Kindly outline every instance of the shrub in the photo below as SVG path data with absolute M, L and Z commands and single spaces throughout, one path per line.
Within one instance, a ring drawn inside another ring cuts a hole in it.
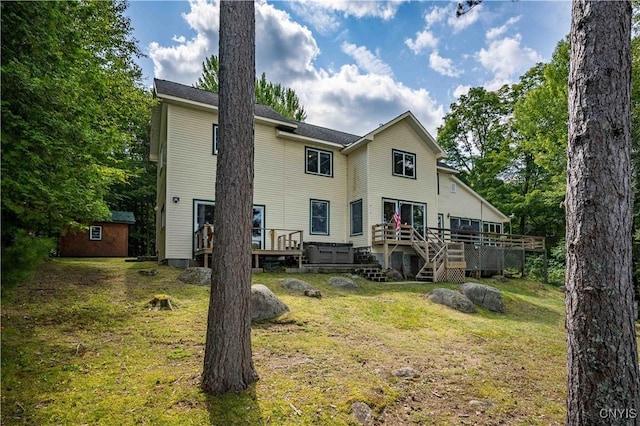
M 29 235 L 26 231 L 21 230 L 14 235 L 11 242 L 6 247 L 2 246 L 2 257 L 1 262 L 2 274 L 1 279 L 3 287 L 7 286 L 12 287 L 24 281 L 30 277 L 41 263 L 49 258 L 51 252 L 55 247 L 55 242 L 51 238 L 36 237 Z

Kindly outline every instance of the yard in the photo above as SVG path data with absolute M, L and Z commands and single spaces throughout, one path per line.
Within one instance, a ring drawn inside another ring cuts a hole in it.
M 274 322 L 253 325 L 253 354 L 260 381 L 246 392 L 211 399 L 199 391 L 199 375 L 202 369 L 209 289 L 177 282 L 180 270 L 148 263 L 126 263 L 121 259 L 59 259 L 46 263 L 34 278 L 16 289 L 5 289 L 2 299 L 2 425 L 80 425 L 269 425 L 358 424 L 350 412 L 353 402 L 366 402 L 373 410 L 373 424 L 477 425 L 520 424 L 563 424 L 565 412 L 565 343 L 563 293 L 557 288 L 524 280 L 483 280 L 502 291 L 507 313 L 502 315 L 479 309 L 478 314 L 463 314 L 424 299 L 433 284 L 379 284 L 357 279 L 358 291 L 337 290 L 327 284 L 330 275 L 296 275 L 272 273 L 255 274 L 252 282 L 265 284 L 287 304 L 292 312 Z M 301 278 L 322 291 L 321 299 L 290 293 L 278 284 L 285 277 Z M 150 310 L 148 302 L 157 294 L 169 294 L 176 310 Z M 415 378 L 397 378 L 392 371 L 409 366 L 421 374 Z M 141 275 L 140 270 L 159 269 L 156 276 Z

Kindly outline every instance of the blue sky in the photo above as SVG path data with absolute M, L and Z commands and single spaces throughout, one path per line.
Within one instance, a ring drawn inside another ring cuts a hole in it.
M 486 1 L 460 18 L 455 17 L 456 1 L 342 1 L 336 0 L 256 1 L 256 72 L 295 90 L 307 112 L 307 122 L 351 133 L 363 135 L 408 110 L 412 111 L 433 136 L 452 102 L 471 87 L 482 86 L 493 91 L 504 84 L 517 82 L 520 76 L 538 62 L 548 62 L 558 42 L 569 33 L 571 1 Z M 147 57 L 139 60 L 147 85 L 151 86 L 154 77 L 193 85 L 201 74 L 203 60 L 211 54 L 218 54 L 219 26 L 218 1 L 193 0 L 189 1 L 130 1 L 127 14 L 131 19 L 135 37 Z

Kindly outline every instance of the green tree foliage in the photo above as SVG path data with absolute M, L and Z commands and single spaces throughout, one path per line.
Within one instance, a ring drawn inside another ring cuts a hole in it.
M 127 4 L 119 0 L 94 2 L 84 1 L 54 2 L 0 2 L 2 21 L 1 83 L 2 144 L 1 148 L 3 247 L 10 245 L 18 230 L 25 230 L 40 235 L 55 235 L 69 226 L 77 226 L 108 217 L 109 211 L 105 198 L 115 182 L 125 182 L 131 170 L 123 154 L 131 150 L 146 124 L 151 98 L 141 87 L 141 72 L 133 59 L 141 55 L 131 34 L 130 20 L 123 15 Z
M 266 79 L 266 74 L 262 72 L 261 79 L 256 79 L 255 86 L 255 97 L 256 103 L 271 107 L 283 116 L 298 121 L 304 121 L 306 118 L 306 113 L 297 96 L 294 90 L 283 86 L 279 83 L 275 83 L 271 82 Z M 203 64 L 203 73 L 195 85 L 196 88 L 218 93 L 219 89 L 219 63 L 218 59 L 215 55 L 211 55 Z

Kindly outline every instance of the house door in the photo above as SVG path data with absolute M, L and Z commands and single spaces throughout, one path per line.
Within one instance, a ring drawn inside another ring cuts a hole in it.
M 423 236 L 425 235 L 426 218 L 426 204 L 387 199 L 383 199 L 383 219 L 385 223 L 392 223 L 394 211 L 399 211 L 401 219 L 401 223 L 412 225 L 416 232 Z
M 264 238 L 264 220 L 265 206 L 254 206 L 253 209 L 252 249 L 265 249 Z

